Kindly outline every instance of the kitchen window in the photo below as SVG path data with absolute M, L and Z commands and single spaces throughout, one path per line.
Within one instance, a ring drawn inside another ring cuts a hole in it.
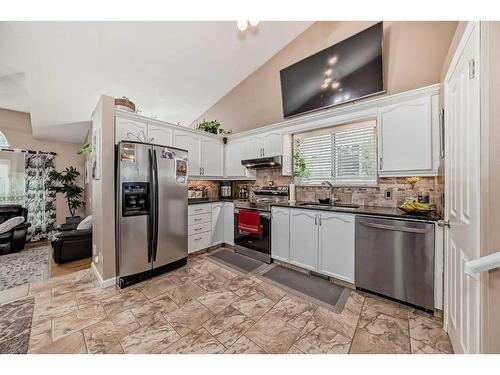
M 309 176 L 302 178 L 302 184 L 313 185 L 328 181 L 337 186 L 372 186 L 377 184 L 377 173 L 376 120 L 373 119 L 304 132 L 294 135 L 294 152 L 298 151 L 305 160 Z

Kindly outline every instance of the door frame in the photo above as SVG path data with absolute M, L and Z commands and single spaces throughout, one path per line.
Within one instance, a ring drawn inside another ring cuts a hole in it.
M 444 220 L 449 221 L 449 214 L 448 210 L 450 206 L 449 197 L 449 186 L 447 183 L 447 178 L 448 163 L 446 157 L 446 151 L 449 147 L 447 134 L 449 134 L 446 119 L 450 117 L 447 111 L 449 81 L 453 73 L 457 66 L 467 42 L 473 31 L 477 28 L 479 31 L 477 35 L 477 42 L 480 47 L 480 52 L 475 63 L 476 74 L 478 79 L 481 93 L 481 78 L 480 74 L 481 58 L 481 26 L 479 21 L 469 21 L 458 44 L 453 57 L 446 74 L 444 81 L 444 85 L 445 131 L 445 184 L 444 188 L 445 194 L 444 201 L 445 205 L 444 214 Z M 443 327 L 446 332 L 448 332 L 449 310 L 449 252 L 448 239 L 449 233 L 446 229 L 444 232 L 444 284 Z M 483 322 L 481 313 L 482 307 L 482 283 L 480 283 L 479 302 L 480 303 L 479 310 L 479 348 L 482 352 Z M 479 214 L 478 216 L 480 221 L 479 228 L 479 247 L 481 244 L 481 235 L 482 231 L 481 220 L 483 214 L 482 207 L 481 194 L 478 208 Z M 480 148 L 480 163 L 479 168 L 482 167 L 482 151 Z M 482 188 L 482 181 L 480 181 L 480 192 Z M 480 124 L 482 114 L 480 109 Z M 480 140 L 483 136 L 481 129 Z

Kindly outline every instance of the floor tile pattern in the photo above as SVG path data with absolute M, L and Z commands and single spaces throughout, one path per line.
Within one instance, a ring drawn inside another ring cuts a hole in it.
M 231 353 L 246 354 L 283 353 L 297 354 L 322 353 L 451 353 L 452 349 L 447 334 L 442 330 L 440 320 L 400 304 L 352 290 L 342 313 L 336 313 L 270 285 L 253 275 L 244 276 L 238 275 L 207 260 L 207 253 L 189 258 L 187 266 L 123 290 L 112 287 L 104 289 L 99 288 L 90 269 L 32 284 L 29 297 L 20 300 L 30 299 L 34 305 L 31 326 L 24 339 L 29 353 Z M 8 324 L 4 318 L 0 318 L 0 326 Z

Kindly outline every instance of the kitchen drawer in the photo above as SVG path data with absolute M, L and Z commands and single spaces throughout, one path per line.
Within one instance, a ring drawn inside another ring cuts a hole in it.
M 201 214 L 211 213 L 211 204 L 194 204 L 196 205 L 192 205 L 188 206 L 188 214 L 189 216 Z
M 211 246 L 211 231 L 203 233 L 188 236 L 188 253 L 190 253 L 198 251 L 207 248 Z
M 210 221 L 205 223 L 192 225 L 188 227 L 188 235 L 194 235 L 206 232 L 211 231 L 211 225 Z
M 211 212 L 207 213 L 205 213 L 197 215 L 193 215 L 188 217 L 188 224 L 189 226 L 197 224 L 208 223 L 212 222 L 211 221 Z

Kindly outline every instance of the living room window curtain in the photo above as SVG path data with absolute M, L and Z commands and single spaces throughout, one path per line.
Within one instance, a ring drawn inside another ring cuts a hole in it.
M 55 155 L 46 153 L 27 153 L 26 157 L 25 172 L 26 206 L 28 213 L 28 221 L 31 225 L 28 235 L 28 240 L 35 241 L 51 238 L 54 229 L 56 224 L 56 192 L 51 189 L 51 183 L 49 179 L 49 173 L 55 169 Z

